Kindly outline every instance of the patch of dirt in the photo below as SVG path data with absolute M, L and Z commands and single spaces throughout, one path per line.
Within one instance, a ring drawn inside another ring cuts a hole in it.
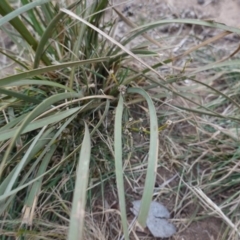
M 154 19 L 159 20 L 167 16 L 168 11 L 170 11 L 178 16 L 184 11 L 192 11 L 198 13 L 201 15 L 217 22 L 223 23 L 230 26 L 236 27 L 240 27 L 240 16 L 239 12 L 240 6 L 240 0 L 185 0 L 154 0 L 133 0 L 127 2 L 123 0 L 114 0 L 112 3 L 117 4 L 124 2 L 126 2 L 117 8 L 120 9 L 124 12 L 128 12 L 128 16 L 132 16 L 137 15 L 144 21 L 149 21 Z
M 192 223 L 190 227 L 189 227 L 185 230 L 177 235 L 174 239 L 177 240 L 221 240 L 220 229 L 222 222 L 219 220 L 215 218 L 208 218 L 208 219 Z
M 14 71 L 14 69 L 17 65 L 12 61 L 6 56 L 4 54 L 0 53 L 0 77 L 4 77 L 9 74 L 12 74 Z M 14 43 L 13 45 L 13 43 L 4 31 L 0 29 L 0 47 L 1 51 L 6 52 L 11 55 L 12 53 Z
M 203 13 L 203 15 L 208 16 L 209 16 L 209 19 L 234 27 L 240 27 L 240 16 L 239 12 L 240 8 L 240 1 L 238 0 L 197 0 L 183 0 L 179 1 L 175 0 L 168 0 L 164 1 L 167 2 L 172 9 L 177 12 L 181 11 L 181 9 L 189 9 L 191 8 Z

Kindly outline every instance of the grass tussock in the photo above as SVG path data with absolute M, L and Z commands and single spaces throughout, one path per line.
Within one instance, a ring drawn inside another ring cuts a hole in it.
M 219 219 L 221 225 L 218 233 L 214 235 L 215 239 L 239 239 L 239 218 L 240 175 L 239 170 L 239 71 L 238 46 L 231 52 L 218 52 L 218 45 L 228 35 L 240 33 L 239 29 L 213 22 L 193 19 L 167 19 L 139 26 L 126 17 L 105 0 L 95 1 L 91 4 L 87 1 L 32 1 L 24 0 L 20 2 L 1 0 L 0 5 L 0 24 L 1 30 L 13 47 L 9 49 L 3 44 L 0 50 L 3 62 L 0 85 L 0 234 L 2 239 L 140 239 L 150 233 L 139 233 L 137 226 L 145 227 L 147 214 L 152 200 L 161 201 L 171 210 L 171 221 L 178 227 L 178 237 L 195 222 L 210 218 Z M 181 26 L 178 35 L 164 36 L 161 41 L 151 37 L 151 29 L 161 29 L 172 24 Z M 217 30 L 215 36 L 200 40 L 197 33 L 186 34 L 186 29 L 199 25 L 203 29 Z M 114 40 L 119 19 L 132 28 L 118 41 Z M 136 220 L 130 213 L 131 201 L 142 199 L 139 216 Z

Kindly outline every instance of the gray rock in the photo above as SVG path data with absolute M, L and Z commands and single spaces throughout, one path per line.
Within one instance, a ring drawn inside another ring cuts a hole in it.
M 147 222 L 148 223 L 146 223 L 150 231 L 154 237 L 158 237 L 165 238 L 171 237 L 172 235 L 176 233 L 176 229 L 174 225 L 166 220 L 167 219 L 152 217 L 148 217 Z
M 146 224 L 153 236 L 156 237 L 166 238 L 172 236 L 175 232 L 176 234 L 176 229 L 174 225 L 166 220 L 170 218 L 170 214 L 166 207 L 158 202 L 152 201 L 150 207 L 148 215 Z M 141 203 L 141 201 L 142 200 L 132 201 L 133 207 L 131 210 L 135 216 L 137 216 L 139 212 Z

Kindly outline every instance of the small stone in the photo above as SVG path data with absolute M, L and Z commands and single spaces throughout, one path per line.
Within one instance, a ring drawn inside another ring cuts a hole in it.
M 176 233 L 176 229 L 174 225 L 168 221 L 170 214 L 166 207 L 158 202 L 152 201 L 150 205 L 150 207 L 147 219 L 146 224 L 148 228 L 154 237 L 168 238 L 169 237 Z M 141 202 L 140 200 L 132 202 L 134 208 L 130 209 L 133 213 L 133 214 L 137 216 L 139 212 L 140 208 Z
M 172 236 L 172 235 L 176 233 L 176 229 L 174 225 L 173 224 L 169 222 L 165 219 L 154 217 L 152 216 L 147 219 L 147 224 L 148 228 L 154 237 L 159 238 L 168 238 Z

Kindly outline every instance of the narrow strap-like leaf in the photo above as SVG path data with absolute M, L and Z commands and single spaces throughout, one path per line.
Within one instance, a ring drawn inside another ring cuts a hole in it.
M 85 122 L 85 132 L 83 141 L 80 153 L 78 167 L 77 165 L 76 177 L 76 181 L 73 200 L 72 208 L 71 213 L 69 230 L 68 235 L 68 240 L 76 240 L 83 239 L 84 226 L 85 208 L 86 199 L 88 183 L 89 169 L 91 146 L 90 135 L 88 127 Z
M 146 226 L 146 222 L 152 199 L 154 187 L 155 183 L 158 157 L 158 150 L 159 146 L 158 141 L 158 124 L 156 112 L 155 107 L 150 97 L 147 93 L 147 92 L 140 88 L 130 88 L 126 91 L 129 93 L 137 93 L 143 96 L 146 100 L 148 104 L 150 121 L 150 145 L 149 150 L 147 174 L 146 177 L 142 199 L 138 219 L 139 224 L 144 228 Z
M 125 194 L 123 177 L 123 173 L 122 152 L 122 124 L 123 104 L 123 99 L 122 95 L 120 95 L 118 105 L 116 109 L 115 121 L 114 132 L 114 144 L 115 162 L 115 166 L 116 178 L 118 193 L 120 210 L 123 229 L 125 240 L 129 240 L 128 232 L 128 228 L 126 211 Z

